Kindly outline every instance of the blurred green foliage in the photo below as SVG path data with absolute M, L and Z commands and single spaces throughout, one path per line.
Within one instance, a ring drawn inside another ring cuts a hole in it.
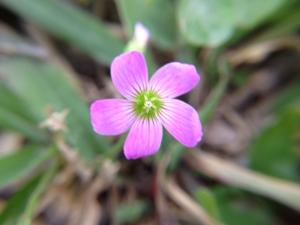
M 26 209 L 30 200 L 31 194 L 34 193 L 34 192 L 42 178 L 41 174 L 40 176 L 35 177 L 21 188 L 8 202 L 6 206 L 2 211 L 0 215 L 0 224 L 7 225 L 12 225 L 16 224 L 21 220 L 22 220 L 21 216 L 22 214 Z
M 235 31 L 244 32 L 250 29 L 252 29 L 264 22 L 275 12 L 285 3 L 285 0 L 268 0 L 264 1 L 256 0 L 249 1 L 245 0 L 179 0 L 178 17 L 180 27 L 182 34 L 190 44 L 201 45 L 218 46 L 223 44 L 231 38 L 235 33 Z
M 143 215 L 149 207 L 149 205 L 147 202 L 143 201 L 137 201 L 129 203 L 124 203 L 118 206 L 115 211 L 114 213 L 114 217 L 117 222 L 122 223 L 134 223 L 141 219 Z
M 118 54 L 120 54 L 125 46 L 122 42 L 111 34 L 100 21 L 98 21 L 91 15 L 69 4 L 64 3 L 63 1 L 49 0 L 42 1 L 38 0 L 31 0 L 27 1 L 21 0 L 4 0 L 3 3 L 10 7 L 21 15 L 33 22 L 38 24 L 44 29 L 50 32 L 54 35 L 81 49 L 103 63 L 109 64 L 114 57 Z
M 40 58 L 0 54 L 0 128 L 21 134 L 25 144 L 22 148 L 11 154 L 0 157 L 0 188 L 6 187 L 23 178 L 24 184 L 7 203 L 0 215 L 0 224 L 30 224 L 33 213 L 38 204 L 39 198 L 56 172 L 53 165 L 61 160 L 56 153 L 57 135 L 40 128 L 40 124 L 50 116 L 49 111 L 60 112 L 67 109 L 66 125 L 67 129 L 63 136 L 68 145 L 79 153 L 80 157 L 90 163 L 99 156 L 111 157 L 116 160 L 121 146 L 119 141 L 115 146 L 106 138 L 94 134 L 89 122 L 88 105 L 77 86 L 75 85 L 69 72 L 46 57 Z M 160 0 L 116 0 L 115 4 L 122 24 L 121 29 L 129 39 L 133 34 L 133 27 L 136 22 L 141 22 L 150 30 L 152 43 L 158 52 L 165 51 L 174 58 L 198 64 L 201 57 L 196 52 L 200 49 L 209 50 L 211 55 L 207 74 L 213 74 L 218 81 L 209 86 L 210 93 L 203 107 L 198 111 L 204 125 L 211 119 L 216 108 L 224 95 L 228 83 L 232 77 L 237 76 L 237 71 L 230 70 L 226 59 L 221 58 L 221 53 L 227 49 L 230 44 L 238 44 L 242 38 L 253 36 L 253 42 L 294 34 L 300 27 L 300 7 L 295 0 L 178 0 L 174 1 Z M 66 1 L 50 0 L 1 0 L 2 4 L 14 12 L 27 23 L 33 23 L 50 35 L 85 53 L 100 64 L 108 66 L 115 56 L 124 50 L 125 42 L 121 36 L 114 33 L 112 27 L 86 11 Z M 273 122 L 255 137 L 249 148 L 249 167 L 256 171 L 276 177 L 295 181 L 299 181 L 299 140 L 300 114 L 299 91 L 299 81 L 277 97 L 272 109 Z M 209 189 L 200 187 L 194 194 L 195 200 L 213 217 L 229 225 L 246 225 L 275 224 L 276 216 L 272 214 L 272 208 L 259 199 L 254 198 L 249 194 L 231 187 L 219 184 L 216 188 Z M 149 202 L 138 201 L 119 205 L 114 214 L 116 221 L 122 223 L 134 223 L 140 219 L 149 208 Z M 168 168 L 171 174 L 179 166 L 184 152 L 181 146 L 171 143 L 173 139 L 165 138 L 163 148 L 174 147 L 174 152 Z M 31 44 L 18 35 L 13 36 L 13 45 L 27 47 Z M 46 165 L 42 173 L 29 181 L 25 179 L 36 168 L 42 164 Z M 155 58 L 150 51 L 146 53 L 151 65 L 151 72 L 155 67 Z M 260 31 L 256 38 L 252 31 Z
M 32 140 L 37 142 L 41 142 L 46 140 L 46 135 L 44 132 L 37 129 L 36 124 L 38 121 L 33 112 L 30 111 L 31 109 L 27 107 L 23 100 L 5 84 L 2 81 L 0 84 L 0 123 L 1 127 L 14 130 L 21 133 L 28 138 Z
M 52 155 L 50 154 L 51 150 L 37 146 L 27 146 L 22 149 L 18 150 L 14 153 L 5 156 L 0 158 L 0 188 L 18 180 L 23 176 L 27 175 L 32 169 L 38 165 L 46 159 L 49 159 Z
M 56 112 L 60 112 L 66 109 L 69 111 L 66 122 L 68 129 L 65 135 L 69 143 L 76 147 L 86 159 L 92 159 L 96 153 L 107 150 L 108 142 L 105 138 L 97 136 L 93 132 L 89 123 L 88 109 L 87 105 L 79 94 L 72 85 L 67 75 L 63 70 L 48 63 L 26 58 L 16 58 L 12 59 L 6 58 L 2 58 L 0 61 L 0 71 L 6 82 L 19 96 L 22 96 L 22 102 L 26 103 L 26 108 L 29 108 L 40 122 L 41 122 L 51 115 L 47 115 L 47 108 Z
M 121 0 L 116 1 L 123 22 L 127 32 L 131 36 L 133 36 L 134 26 L 138 21 L 145 25 L 150 32 L 153 40 L 157 45 L 163 48 L 171 49 L 175 47 L 176 39 L 175 14 L 173 6 L 170 1 L 160 0 L 129 0 L 125 1 Z
M 205 208 L 209 215 L 219 220 L 221 220 L 220 210 L 218 204 L 217 206 L 217 201 L 214 195 L 209 189 L 203 187 L 196 190 L 196 192 L 194 194 L 195 198 L 199 203 L 201 205 Z
M 249 225 L 253 225 L 262 224 L 267 225 L 276 224 L 276 219 L 268 209 L 268 206 L 262 201 L 258 198 L 249 198 L 248 194 L 240 190 L 233 188 L 223 186 L 219 186 L 215 187 L 210 190 L 206 188 L 202 187 L 198 189 L 195 193 L 195 198 L 199 204 L 203 206 L 209 214 L 228 225 L 238 225 L 242 224 Z
M 216 187 L 213 191 L 220 210 L 221 217 L 222 217 L 225 224 L 236 225 L 244 224 L 247 225 L 258 225 L 256 224 L 272 225 L 276 224 L 276 217 L 269 212 L 267 205 L 262 202 L 258 199 L 251 197 L 245 193 L 239 190 L 233 188 L 223 187 Z
M 300 111 L 300 104 L 299 97 L 296 96 L 300 89 L 300 83 L 298 82 L 283 93 L 279 97 L 273 108 L 275 113 L 272 124 L 271 124 L 255 139 L 250 147 L 250 152 L 251 168 L 272 176 L 279 177 L 296 181 L 300 181 L 299 165 L 300 161 L 299 149 L 300 149 L 299 143 Z

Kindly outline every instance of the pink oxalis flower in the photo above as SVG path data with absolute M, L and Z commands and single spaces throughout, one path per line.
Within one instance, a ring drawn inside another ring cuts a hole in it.
M 140 52 L 132 51 L 117 56 L 113 61 L 111 67 L 111 71 L 112 81 L 115 87 L 125 99 L 109 99 L 97 100 L 92 103 L 90 109 L 91 122 L 95 132 L 101 135 L 118 135 L 129 130 L 124 146 L 124 153 L 127 159 L 135 159 L 151 155 L 155 153 L 159 150 L 161 144 L 163 133 L 163 127 L 177 140 L 186 147 L 195 147 L 202 137 L 202 129 L 198 114 L 194 108 L 182 101 L 174 98 L 188 92 L 196 86 L 200 78 L 194 66 L 177 62 L 167 64 L 156 71 L 148 82 L 148 76 L 147 67 L 144 56 Z

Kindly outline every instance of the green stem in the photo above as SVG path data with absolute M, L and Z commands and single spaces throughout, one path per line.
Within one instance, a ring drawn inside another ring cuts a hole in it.
M 113 159 L 115 158 L 117 154 L 119 154 L 120 151 L 122 147 L 126 137 L 126 135 L 122 135 L 118 140 L 112 147 L 110 151 L 107 151 L 107 155 L 105 155 L 109 158 Z
M 219 70 L 220 68 L 220 78 L 218 83 L 215 88 L 210 94 L 205 103 L 203 108 L 199 111 L 199 115 L 203 124 L 206 124 L 209 120 L 213 114 L 213 113 L 218 105 L 226 90 L 227 85 L 230 79 L 230 70 L 228 64 L 221 60 Z

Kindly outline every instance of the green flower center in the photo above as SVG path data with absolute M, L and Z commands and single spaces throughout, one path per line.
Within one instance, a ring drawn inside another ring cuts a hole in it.
M 156 93 L 152 91 L 144 91 L 137 94 L 134 101 L 134 111 L 138 117 L 145 118 L 145 119 L 154 118 L 160 111 L 163 105 L 163 103 L 159 95 Z

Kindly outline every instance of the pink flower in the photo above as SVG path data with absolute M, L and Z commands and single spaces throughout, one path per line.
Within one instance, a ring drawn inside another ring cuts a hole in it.
M 124 147 L 124 153 L 127 159 L 135 159 L 151 155 L 155 153 L 159 150 L 161 144 L 163 133 L 163 127 L 177 140 L 185 146 L 190 148 L 195 147 L 202 137 L 202 129 L 198 114 L 194 108 L 180 100 L 173 99 L 188 92 L 196 86 L 200 78 L 194 66 L 177 62 L 169 63 L 157 70 L 148 82 L 148 76 L 147 67 L 144 56 L 138 52 L 132 51 L 117 56 L 112 63 L 111 68 L 111 74 L 113 83 L 116 88 L 125 99 L 109 99 L 97 100 L 93 102 L 90 108 L 91 123 L 95 132 L 102 135 L 119 135 L 129 130 Z

